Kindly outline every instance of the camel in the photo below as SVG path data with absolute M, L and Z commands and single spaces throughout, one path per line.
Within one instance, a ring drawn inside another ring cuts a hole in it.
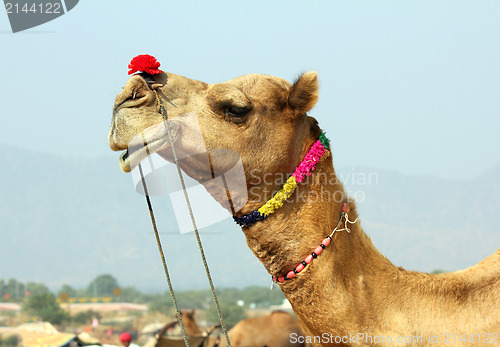
M 202 335 L 202 331 L 199 328 L 194 317 L 195 313 L 195 309 L 191 310 L 180 310 L 180 314 L 182 319 L 185 331 L 188 336 L 193 335 Z M 178 319 L 175 320 L 168 323 L 160 330 L 158 334 L 160 337 L 165 335 L 167 333 L 172 329 L 178 325 Z
M 500 320 L 500 250 L 470 268 L 454 272 L 434 275 L 410 271 L 395 266 L 376 249 L 362 228 L 354 201 L 348 197 L 333 168 L 331 148 L 326 144 L 310 175 L 297 185 L 298 192 L 289 194 L 283 185 L 322 135 L 318 122 L 308 114 L 318 100 L 319 88 L 317 72 L 305 72 L 292 84 L 281 78 L 258 74 L 249 74 L 221 83 L 210 84 L 163 71 L 157 74 L 139 73 L 130 77 L 121 93 L 116 97 L 108 140 L 111 149 L 123 152 L 119 161 L 122 171 L 129 172 L 152 152 L 169 161 L 173 161 L 173 153 L 165 134 L 170 130 L 176 149 L 194 150 L 201 145 L 194 140 L 193 122 L 182 117 L 194 111 L 208 155 L 217 149 L 226 149 L 239 154 L 244 169 L 245 185 L 241 191 L 228 192 L 224 185 L 208 183 L 213 176 L 229 170 L 235 162 L 228 155 L 211 160 L 208 170 L 201 155 L 186 156 L 180 162 L 182 170 L 202 184 L 219 203 L 229 194 L 234 204 L 223 204 L 239 221 L 244 220 L 271 199 L 277 191 L 288 196 L 266 219 L 253 220 L 242 227 L 248 246 L 264 266 L 288 299 L 306 335 L 306 341 L 316 346 L 374 346 L 381 345 L 432 346 L 461 344 L 463 340 L 499 341 Z M 168 122 L 164 122 L 159 104 L 167 110 Z M 132 141 L 139 133 L 142 141 Z M 251 192 L 245 201 L 243 191 Z M 313 250 L 322 253 L 312 257 Z M 338 124 L 347 122 L 339 118 Z M 326 238 L 336 229 L 331 238 Z
M 244 347 L 248 346 L 259 347 L 302 347 L 306 345 L 295 340 L 303 339 L 303 334 L 297 320 L 293 316 L 286 312 L 280 311 L 274 311 L 265 316 L 245 319 L 237 323 L 234 327 L 229 330 L 229 339 L 233 347 Z M 222 338 L 219 347 L 226 347 L 227 345 L 225 340 Z
M 195 315 L 195 311 L 194 309 L 192 310 L 181 310 L 181 317 L 184 325 L 184 329 L 185 329 L 187 335 L 201 335 L 202 333 L 197 324 L 194 317 Z
M 195 309 L 191 310 L 181 310 L 180 312 L 186 334 L 190 345 L 207 347 L 216 345 L 217 339 L 209 336 L 215 331 L 218 326 L 213 326 L 202 332 L 198 326 L 195 319 Z M 143 347 L 166 347 L 185 346 L 185 344 L 180 326 L 178 330 L 173 333 L 171 331 L 174 327 L 178 326 L 178 319 L 177 319 L 166 324 L 158 333 L 155 337 L 149 339 Z

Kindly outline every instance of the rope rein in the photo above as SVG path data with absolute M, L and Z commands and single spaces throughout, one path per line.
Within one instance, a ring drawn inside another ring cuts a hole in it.
M 147 203 L 151 219 L 158 248 L 162 262 L 165 275 L 176 313 L 182 332 L 185 344 L 188 347 L 190 347 L 187 337 L 180 311 L 179 309 L 170 277 L 164 254 L 156 224 L 155 218 L 152 206 L 149 196 L 141 164 L 138 164 L 139 169 Z
M 190 217 L 200 253 L 203 263 L 217 312 L 221 328 L 225 337 L 228 347 L 231 347 L 227 330 L 222 314 L 206 258 L 201 239 L 199 233 L 186 187 L 175 148 L 174 142 L 168 122 L 168 118 L 166 110 L 156 90 L 154 90 L 156 99 L 157 110 L 162 116 L 166 124 L 167 135 L 173 155 L 179 178 Z M 151 203 L 147 192 L 146 185 L 143 175 L 142 168 L 139 163 L 139 168 L 150 213 L 164 269 L 172 298 L 183 334 L 185 343 L 189 347 L 187 337 L 177 304 L 173 288 L 171 284 L 170 278 L 157 230 Z

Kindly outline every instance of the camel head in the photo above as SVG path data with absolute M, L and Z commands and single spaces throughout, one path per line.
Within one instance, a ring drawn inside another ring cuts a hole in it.
M 172 161 L 173 155 L 167 133 L 170 129 L 177 154 L 181 156 L 180 165 L 187 174 L 200 182 L 206 181 L 218 174 L 228 171 L 237 159 L 242 161 L 247 188 L 251 185 L 264 189 L 267 193 L 258 198 L 251 195 L 248 210 L 268 199 L 273 190 L 282 183 L 261 179 L 266 174 L 291 174 L 319 133 L 317 122 L 306 114 L 315 104 L 318 98 L 317 74 L 313 72 L 306 73 L 299 77 L 293 85 L 281 78 L 259 74 L 250 74 L 221 83 L 210 84 L 166 72 L 155 75 L 142 73 L 131 76 L 115 100 L 111 128 L 107 139 L 112 150 L 123 152 L 119 160 L 122 171 L 129 172 L 143 159 L 155 152 L 167 160 Z M 159 110 L 159 103 L 165 107 L 168 118 L 166 122 Z M 214 197 L 219 193 L 210 192 Z

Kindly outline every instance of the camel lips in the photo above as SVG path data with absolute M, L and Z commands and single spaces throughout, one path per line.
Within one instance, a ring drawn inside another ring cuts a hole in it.
M 129 146 L 122 155 L 121 158 L 123 160 L 127 160 L 131 154 L 133 154 L 138 151 L 144 148 L 146 148 L 146 151 L 148 151 L 148 145 L 140 144 L 142 145 L 133 146 Z
M 126 149 L 123 153 L 120 158 L 123 161 L 127 161 L 125 160 L 129 159 L 130 155 L 132 155 L 136 152 L 140 150 L 145 147 L 143 146 L 137 146 L 135 147 L 130 147 Z M 147 151 L 147 144 L 146 146 L 145 145 Z
M 160 122 L 151 127 L 149 134 L 145 138 L 144 133 L 137 134 L 129 143 L 128 147 L 120 157 L 120 166 L 125 172 L 129 172 L 133 169 L 143 160 L 169 144 L 166 137 L 166 122 Z M 169 126 L 175 139 L 178 135 L 178 125 L 170 121 Z
M 134 156 L 142 150 L 145 150 L 148 155 L 149 155 L 149 148 L 148 144 L 143 146 L 138 146 L 130 147 L 124 151 L 122 155 L 120 157 L 120 164 L 130 169 L 131 169 L 131 161 L 129 157 Z

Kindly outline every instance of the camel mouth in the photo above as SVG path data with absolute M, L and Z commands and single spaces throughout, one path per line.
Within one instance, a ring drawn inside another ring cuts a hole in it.
M 173 142 L 177 139 L 179 126 L 172 122 L 161 122 L 137 134 L 130 142 L 127 149 L 120 155 L 119 162 L 120 166 L 123 171 L 129 173 L 141 163 L 144 159 L 153 154 L 170 146 L 166 126 L 168 124 Z

